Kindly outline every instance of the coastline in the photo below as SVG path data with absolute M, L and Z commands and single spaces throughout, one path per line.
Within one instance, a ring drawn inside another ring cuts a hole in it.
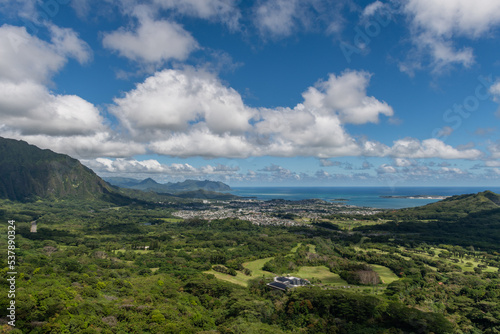
M 233 187 L 229 192 L 235 195 L 246 198 L 251 198 L 265 201 L 274 199 L 293 200 L 318 199 L 330 202 L 335 202 L 358 207 L 367 207 L 381 209 L 397 209 L 420 206 L 436 202 L 454 195 L 458 195 L 476 193 L 487 190 L 500 193 L 500 187 L 284 187 Z

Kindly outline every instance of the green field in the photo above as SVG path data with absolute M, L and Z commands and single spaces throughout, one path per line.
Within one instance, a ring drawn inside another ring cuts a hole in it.
M 325 285 L 334 287 L 347 286 L 347 282 L 340 278 L 338 274 L 333 273 L 325 266 L 304 266 L 288 275 L 307 279 L 313 282 L 317 282 Z M 269 278 L 276 276 L 275 274 L 262 270 L 264 264 L 275 257 L 269 257 L 244 263 L 243 266 L 252 272 L 252 276 L 247 276 L 238 271 L 236 276 L 232 276 L 227 274 L 223 274 L 212 270 L 205 272 L 212 274 L 218 279 L 243 286 L 247 286 L 250 279 L 263 276 Z M 380 265 L 370 264 L 374 271 L 378 273 L 384 285 L 387 285 L 394 281 L 400 279 L 388 268 Z M 307 244 L 311 253 L 316 253 L 315 245 Z M 291 251 L 291 253 L 295 253 L 302 244 L 298 243 Z
M 263 276 L 268 277 L 272 277 L 275 275 L 271 273 L 266 271 L 263 271 L 262 268 L 266 262 L 267 262 L 274 258 L 275 257 L 269 257 L 267 258 L 259 259 L 254 261 L 243 263 L 243 266 L 248 269 L 251 270 L 252 274 L 251 278 Z
M 379 276 L 383 284 L 389 284 L 399 279 L 399 277 L 392 272 L 389 268 L 379 265 L 374 264 L 370 264 L 370 265 L 373 269 Z
M 270 257 L 249 262 L 243 263 L 243 266 L 248 269 L 252 271 L 252 276 L 248 276 L 239 271 L 238 270 L 236 276 L 225 274 L 211 270 L 204 272 L 207 273 L 212 274 L 218 279 L 243 286 L 247 286 L 249 280 L 255 278 L 264 276 L 265 277 L 274 277 L 275 274 L 261 270 L 265 263 L 274 258 L 275 257 Z
M 263 265 L 274 257 L 270 257 L 268 258 L 260 259 L 242 264 L 244 267 L 249 269 L 253 272 L 251 276 L 247 276 L 238 271 L 236 276 L 232 276 L 227 274 L 223 274 L 212 270 L 205 272 L 215 275 L 216 278 L 244 286 L 247 286 L 248 281 L 254 278 L 263 276 L 269 278 L 274 277 L 275 274 L 262 270 Z M 333 286 L 342 286 L 348 284 L 336 274 L 332 273 L 326 266 L 319 266 L 315 267 L 311 266 L 303 266 L 297 271 L 289 274 L 289 275 L 307 279 L 311 281 L 320 280 L 322 284 Z
M 311 281 L 320 280 L 322 284 L 330 285 L 335 286 L 341 286 L 348 285 L 347 282 L 340 278 L 338 274 L 333 273 L 325 266 L 319 266 L 315 267 L 309 266 L 303 266 L 297 271 L 290 274 L 290 276 L 294 276 L 307 279 Z
M 289 251 L 291 253 L 286 256 L 291 256 L 295 253 L 296 253 L 300 246 L 301 248 L 302 244 L 303 243 L 299 243 Z M 308 252 L 316 254 L 316 246 L 311 244 L 307 244 L 306 246 L 308 247 Z
M 145 250 L 141 249 L 143 250 L 131 250 L 134 252 L 138 254 L 147 254 L 147 253 L 152 251 L 148 250 Z M 118 255 L 118 253 L 126 253 L 126 250 L 120 249 L 116 250 L 113 250 L 114 254 Z
M 235 284 L 241 285 L 242 286 L 247 287 L 248 283 L 248 280 L 252 278 L 252 276 L 247 276 L 239 272 L 238 272 L 236 276 L 225 274 L 212 270 L 208 271 L 204 273 L 212 274 L 218 279 Z
M 179 218 L 159 218 L 162 220 L 166 222 L 172 223 L 176 223 L 181 222 L 185 219 Z
M 236 276 L 220 273 L 213 270 L 207 271 L 205 273 L 213 274 L 218 279 L 243 286 L 247 286 L 250 279 L 263 276 L 270 278 L 275 276 L 275 274 L 261 270 L 263 265 L 272 258 L 265 258 L 243 264 L 245 268 L 252 270 L 252 276 L 247 276 L 238 271 Z M 325 266 L 311 267 L 313 266 L 304 266 L 297 271 L 289 274 L 289 275 L 307 279 L 311 281 L 315 281 L 320 280 L 321 284 L 332 286 L 344 286 L 348 284 L 337 275 L 329 271 L 329 269 Z
M 354 228 L 362 226 L 366 226 L 383 224 L 387 222 L 388 220 L 372 220 L 350 219 L 326 219 L 331 223 L 332 223 L 336 225 L 342 230 L 351 230 Z

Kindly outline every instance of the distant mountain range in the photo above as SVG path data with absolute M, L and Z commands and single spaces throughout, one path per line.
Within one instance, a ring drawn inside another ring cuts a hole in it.
M 158 193 L 165 193 L 174 194 L 186 192 L 191 192 L 201 190 L 212 192 L 228 191 L 232 189 L 227 185 L 221 182 L 205 180 L 204 181 L 192 180 L 186 180 L 182 182 L 161 184 L 150 178 L 141 181 L 133 178 L 110 177 L 104 179 L 109 183 L 118 187 L 146 191 L 152 191 Z
M 16 201 L 24 201 L 42 198 L 55 198 L 72 197 L 88 199 L 95 199 L 100 198 L 113 192 L 112 187 L 104 181 L 91 170 L 83 165 L 77 160 L 63 154 L 59 154 L 49 150 L 43 150 L 26 142 L 0 137 L 0 198 L 5 198 Z

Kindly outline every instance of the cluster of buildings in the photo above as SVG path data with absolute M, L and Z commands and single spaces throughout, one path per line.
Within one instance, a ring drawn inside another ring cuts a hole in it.
M 293 220 L 276 217 L 260 212 L 251 211 L 242 209 L 237 210 L 222 208 L 218 209 L 204 210 L 182 210 L 172 213 L 177 217 L 185 219 L 193 218 L 197 217 L 211 221 L 212 220 L 230 218 L 234 218 L 249 221 L 256 225 L 288 226 L 293 226 L 302 225 L 302 223 Z
M 287 276 L 288 277 L 281 276 L 277 276 L 279 277 L 275 277 L 273 282 L 267 284 L 267 286 L 278 290 L 285 291 L 289 290 L 289 289 L 297 287 L 304 286 L 311 284 L 307 279 L 304 279 L 295 277 Z
M 194 218 L 196 217 L 208 220 L 231 218 L 246 220 L 258 225 L 289 226 L 304 225 L 300 221 L 294 220 L 293 217 L 297 217 L 311 221 L 321 218 L 326 215 L 341 214 L 373 215 L 381 211 L 370 208 L 363 208 L 347 205 L 341 203 L 329 202 L 321 200 L 307 200 L 295 201 L 281 200 L 261 201 L 253 199 L 241 199 L 243 200 L 221 201 L 205 201 L 197 208 L 184 207 L 180 210 L 174 213 L 175 216 L 185 219 Z

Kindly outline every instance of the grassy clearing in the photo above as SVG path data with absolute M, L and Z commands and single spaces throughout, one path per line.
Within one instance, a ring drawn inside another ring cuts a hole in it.
M 298 249 L 302 244 L 303 243 L 298 243 L 297 246 L 293 247 L 290 252 L 292 253 L 296 253 Z
M 213 270 L 209 270 L 204 273 L 212 274 L 218 279 L 231 283 L 246 287 L 248 286 L 248 281 L 252 278 L 254 277 L 250 276 L 247 276 L 243 274 L 238 272 L 236 276 L 225 274 Z
M 275 257 L 269 257 L 244 263 L 243 266 L 252 272 L 252 276 L 247 276 L 240 272 L 235 276 L 224 274 L 211 270 L 205 272 L 212 274 L 218 279 L 219 279 L 242 286 L 248 286 L 248 281 L 251 279 L 264 276 L 264 277 L 271 278 L 275 276 L 275 274 L 262 270 L 263 265 Z M 319 280 L 324 285 L 332 287 L 339 287 L 348 286 L 347 282 L 340 278 L 338 274 L 333 273 L 325 266 L 303 266 L 296 271 L 288 274 L 289 275 L 307 279 L 311 281 Z M 379 265 L 370 265 L 379 275 L 385 286 L 386 285 L 400 278 L 398 278 L 389 268 Z M 309 250 L 312 253 L 316 253 L 315 245 L 308 244 Z M 297 251 L 297 250 L 301 245 L 300 243 L 290 251 L 293 253 Z M 356 288 L 361 291 L 362 288 Z
M 387 222 L 389 220 L 380 220 L 376 221 L 372 220 L 368 220 L 346 219 L 345 220 L 339 219 L 329 219 L 326 221 L 328 221 L 334 224 L 338 225 L 341 230 L 351 230 L 354 228 L 362 226 L 366 226 L 383 224 Z
M 263 276 L 268 277 L 274 277 L 274 274 L 271 273 L 266 271 L 263 271 L 262 268 L 266 262 L 267 262 L 274 258 L 275 257 L 268 257 L 270 258 L 265 258 L 256 260 L 254 261 L 248 262 L 241 264 L 246 268 L 252 271 L 252 277 L 259 277 Z
M 311 222 L 312 221 L 308 218 L 302 217 L 298 217 L 294 219 L 295 222 L 303 224 L 310 224 Z
M 319 266 L 315 267 L 309 266 L 303 266 L 297 271 L 289 274 L 292 276 L 294 276 L 307 279 L 311 281 L 320 280 L 322 284 L 334 286 L 341 286 L 348 285 L 347 282 L 340 278 L 338 274 L 333 273 L 325 266 Z
M 134 252 L 140 254 L 146 254 L 151 252 L 153 251 L 147 250 L 131 250 Z M 126 250 L 122 249 L 117 249 L 119 250 L 113 250 L 113 252 L 116 256 L 117 255 L 120 253 L 124 253 L 122 254 L 126 253 Z
M 399 279 L 399 277 L 393 273 L 390 269 L 384 266 L 372 264 L 370 264 L 370 265 L 373 269 L 379 276 L 382 281 L 383 284 L 389 284 Z
M 162 220 L 169 223 L 176 223 L 181 222 L 184 220 L 181 218 L 159 218 Z
M 316 246 L 311 244 L 306 245 L 309 247 L 309 252 L 314 254 L 318 253 L 316 251 Z
M 312 281 L 316 280 L 320 280 L 322 284 L 333 287 L 346 286 L 349 285 L 337 275 L 329 271 L 329 269 L 325 266 L 312 267 L 310 266 L 304 266 L 297 271 L 289 274 L 289 275 L 307 279 Z M 205 273 L 213 274 L 218 279 L 243 286 L 248 286 L 248 280 L 262 276 L 270 278 L 276 276 L 273 273 L 262 271 L 263 264 L 272 258 L 267 258 L 250 262 L 246 264 L 242 264 L 247 268 L 255 268 L 252 271 L 252 276 L 247 276 L 240 272 L 235 276 L 220 273 L 213 270 L 207 271 Z
M 251 276 L 244 275 L 244 274 L 238 271 L 236 276 L 225 274 L 211 270 L 204 272 L 207 273 L 212 274 L 218 279 L 226 281 L 232 283 L 247 287 L 248 285 L 248 281 L 251 279 L 264 276 L 270 278 L 275 276 L 275 274 L 261 270 L 265 263 L 274 258 L 273 256 L 268 258 L 260 259 L 253 261 L 248 262 L 241 264 L 247 269 L 251 270 L 252 274 Z

